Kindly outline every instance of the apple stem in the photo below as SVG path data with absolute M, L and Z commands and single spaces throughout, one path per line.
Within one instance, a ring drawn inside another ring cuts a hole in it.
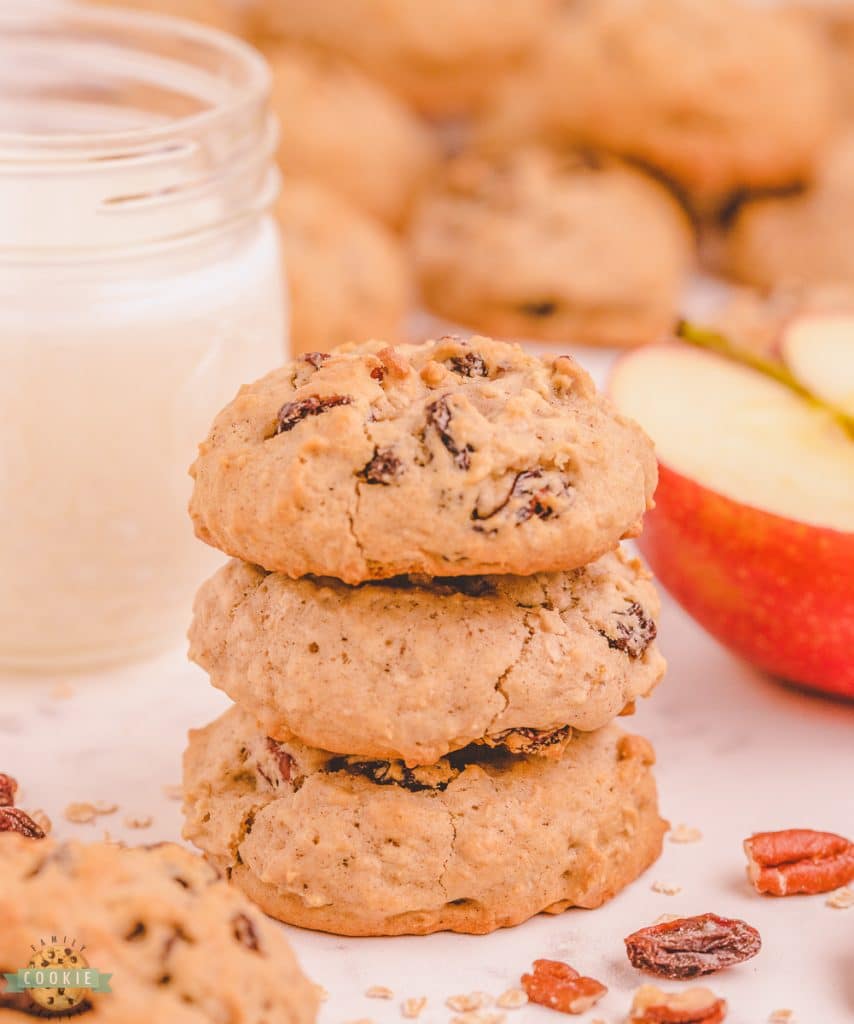
M 680 320 L 676 329 L 676 336 L 689 344 L 712 351 L 723 357 L 747 366 L 773 379 L 790 389 L 811 404 L 827 411 L 834 417 L 852 438 L 854 438 L 854 419 L 842 410 L 816 396 L 795 377 L 784 363 L 766 358 L 731 342 L 726 336 L 710 328 L 691 323 L 685 320 Z

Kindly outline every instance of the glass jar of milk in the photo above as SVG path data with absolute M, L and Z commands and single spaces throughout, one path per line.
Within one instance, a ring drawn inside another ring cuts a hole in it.
M 239 387 L 282 361 L 284 336 L 279 239 L 268 211 L 277 187 L 266 66 L 251 48 L 228 36 L 177 20 L 76 7 L 22 4 L 24 11 L 0 11 L 0 610 L 0 667 L 50 670 L 86 667 L 134 658 L 181 642 L 194 589 L 219 557 L 194 537 L 185 511 L 189 492 L 188 466 L 214 415 Z

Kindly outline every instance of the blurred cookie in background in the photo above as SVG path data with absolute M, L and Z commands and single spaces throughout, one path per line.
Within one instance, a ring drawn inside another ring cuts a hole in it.
M 402 223 L 419 188 L 435 167 L 437 145 L 415 114 L 384 88 L 337 58 L 292 47 L 277 47 L 267 52 L 273 73 L 272 107 L 279 120 L 279 160 L 284 171 L 315 180 L 331 188 L 374 216 L 397 228 Z
M 723 269 L 734 278 L 759 287 L 783 285 L 854 284 L 854 133 L 849 133 L 838 141 L 829 153 L 818 180 L 812 187 L 790 194 L 748 198 L 737 207 L 723 242 Z
M 323 188 L 307 181 L 286 179 L 275 210 L 282 234 L 291 316 L 291 354 L 326 350 L 345 342 L 375 337 L 394 341 L 402 336 L 405 315 L 410 301 L 410 278 L 400 242 L 382 225 Z
M 579 149 L 558 154 L 530 147 L 492 161 L 470 154 L 451 162 L 442 181 L 422 201 L 413 219 L 412 244 L 417 276 L 425 305 L 434 313 L 477 330 L 510 337 L 604 345 L 628 346 L 654 340 L 674 326 L 682 289 L 693 262 L 693 238 L 687 218 L 668 190 L 654 179 L 613 158 Z
M 580 0 L 566 4 L 541 48 L 524 72 L 501 89 L 479 132 L 484 146 L 505 148 L 532 136 L 559 144 L 578 142 L 614 151 L 657 168 L 687 193 L 698 210 L 716 206 L 732 191 L 786 186 L 808 180 L 833 128 L 833 104 L 827 55 L 816 34 L 799 18 L 777 9 L 757 8 L 735 0 Z
M 557 5 L 557 0 L 459 0 L 325 0 L 259 0 L 259 29 L 263 35 L 317 45 L 349 58 L 423 112 L 437 116 L 457 115 L 479 107 L 488 95 L 496 78 L 516 67 L 550 27 L 549 15 Z
M 91 4 L 150 13 L 171 15 L 188 19 L 237 35 L 244 33 L 247 28 L 249 5 L 252 0 L 87 0 Z
M 828 50 L 832 68 L 834 85 L 838 107 L 846 120 L 854 119 L 854 0 L 803 0 L 792 5 L 792 9 L 810 22 L 813 28 L 818 30 Z

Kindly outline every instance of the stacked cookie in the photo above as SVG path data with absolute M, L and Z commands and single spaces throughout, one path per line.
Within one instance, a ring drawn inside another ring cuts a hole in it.
M 617 415 L 568 356 L 544 362 L 515 346 L 480 338 L 445 338 L 416 347 L 373 343 L 305 356 L 249 386 L 218 416 L 195 464 L 191 512 L 198 536 L 236 558 L 200 588 L 190 634 L 191 655 L 238 704 L 207 728 L 192 733 L 185 760 L 186 834 L 269 914 L 294 924 L 352 935 L 492 930 L 546 911 L 601 904 L 656 859 L 662 838 L 649 743 L 610 724 L 657 684 L 665 667 L 654 641 L 658 601 L 647 573 L 619 550 L 620 539 L 637 533 L 657 479 L 652 445 L 637 425 Z

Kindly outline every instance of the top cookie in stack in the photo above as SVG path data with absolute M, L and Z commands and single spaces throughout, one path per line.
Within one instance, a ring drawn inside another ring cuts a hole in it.
M 351 584 L 405 574 L 440 576 L 507 573 L 520 575 L 574 569 L 615 548 L 621 539 L 637 534 L 657 481 L 653 445 L 639 427 L 616 413 L 597 392 L 589 376 L 568 356 L 543 361 L 516 346 L 478 337 L 467 340 L 452 338 L 392 349 L 379 342 L 308 355 L 243 388 L 217 418 L 190 473 L 196 481 L 190 509 L 198 537 L 229 554 L 287 576 L 332 576 Z
M 391 348 L 378 341 L 305 356 L 249 386 L 219 415 L 192 471 L 196 483 L 191 510 L 199 537 L 238 557 L 203 585 L 196 600 L 190 655 L 238 705 L 192 737 L 185 759 L 186 835 L 269 913 L 290 923 L 352 935 L 421 933 L 444 929 L 478 933 L 570 906 L 598 907 L 658 856 L 664 824 L 658 814 L 650 745 L 610 724 L 659 683 L 665 665 L 655 643 L 658 599 L 644 568 L 617 551 L 621 538 L 637 533 L 657 479 L 652 445 L 638 426 L 616 414 L 568 356 L 543 361 L 514 346 L 478 337 Z

